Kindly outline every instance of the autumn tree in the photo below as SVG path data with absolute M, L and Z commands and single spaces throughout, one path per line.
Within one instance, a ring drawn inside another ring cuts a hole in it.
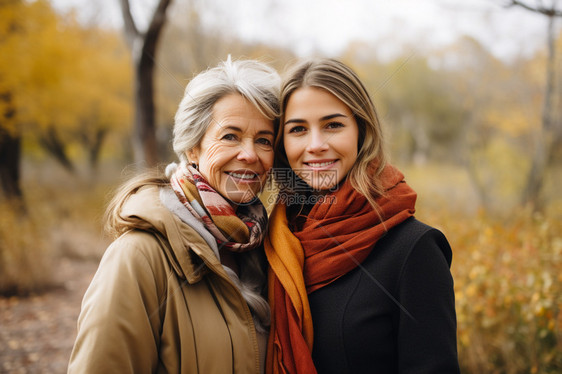
M 130 115 L 130 66 L 126 48 L 116 32 L 82 25 L 70 13 L 63 16 L 56 13 L 47 1 L 24 2 L 15 0 L 10 2 L 2 2 L 0 8 L 0 76 L 0 173 L 4 195 L 10 199 L 22 199 L 23 194 L 20 186 L 20 164 L 22 156 L 22 138 L 28 139 L 27 144 L 39 144 L 67 170 L 74 171 L 76 154 L 87 154 L 92 170 L 96 167 L 101 149 L 107 135 L 128 124 Z M 74 155 L 68 153 L 72 148 Z
M 89 172 L 95 174 L 99 164 L 101 152 L 107 138 L 111 133 L 124 135 L 130 131 L 130 122 L 132 115 L 130 101 L 132 97 L 131 87 L 132 77 L 130 66 L 130 59 L 127 49 L 119 35 L 113 30 L 106 30 L 93 26 L 79 26 L 74 32 L 76 45 L 67 47 L 75 53 L 73 63 L 68 63 L 68 70 L 72 69 L 72 73 L 67 73 L 64 79 L 69 81 L 63 85 L 68 110 L 71 116 L 71 122 L 66 125 L 65 130 L 72 143 L 81 149 L 85 156 L 90 167 Z
M 498 196 L 494 196 L 496 186 L 500 183 L 499 179 L 501 174 L 498 167 L 498 158 L 492 156 L 498 138 L 506 134 L 506 128 L 511 124 L 517 110 L 517 106 L 505 92 L 515 92 L 507 89 L 511 75 L 508 68 L 488 51 L 483 45 L 473 38 L 465 36 L 435 54 L 442 77 L 448 82 L 448 95 L 456 101 L 462 114 L 462 121 L 463 129 L 462 133 L 463 145 L 457 149 L 457 153 L 462 152 L 462 164 L 466 169 L 475 190 L 480 200 L 480 204 L 488 209 L 492 207 L 492 202 L 498 200 Z
M 108 134 L 128 126 L 130 115 L 130 86 L 131 78 L 129 60 L 126 47 L 117 33 L 113 30 L 105 30 L 95 26 L 82 25 L 71 15 L 57 16 L 40 34 L 36 33 L 33 39 L 37 46 L 36 57 L 30 67 L 31 75 L 35 77 L 27 95 L 26 112 L 26 121 L 33 124 L 36 131 L 32 134 L 49 154 L 53 156 L 64 168 L 71 172 L 76 170 L 74 157 L 69 153 L 71 149 L 79 149 L 79 154 L 85 154 L 90 166 L 89 172 L 94 172 L 97 168 L 100 152 Z M 40 84 L 44 77 L 50 77 L 47 82 Z
M 154 69 L 156 62 L 156 54 L 159 38 L 166 21 L 166 12 L 171 0 L 159 0 L 150 20 L 149 26 L 144 33 L 139 30 L 131 12 L 129 0 L 120 0 L 121 7 L 124 23 L 124 29 L 125 37 L 131 53 L 134 70 L 134 98 L 135 108 L 134 121 L 133 150 L 136 164 L 145 164 L 149 166 L 155 165 L 158 161 L 156 133 L 154 93 Z
M 541 121 L 542 125 L 540 130 L 536 135 L 531 167 L 528 176 L 526 186 L 522 195 L 522 203 L 531 205 L 536 209 L 540 209 L 542 205 L 540 198 L 540 193 L 543 186 L 544 176 L 549 163 L 552 158 L 552 154 L 556 151 L 556 146 L 562 144 L 562 121 L 556 118 L 554 112 L 555 108 L 554 103 L 555 94 L 556 56 L 556 36 L 555 22 L 556 18 L 562 17 L 562 9 L 557 9 L 557 0 L 551 0 L 549 5 L 542 1 L 535 1 L 534 4 L 529 1 L 511 0 L 506 5 L 512 7 L 520 7 L 532 12 L 544 15 L 548 18 L 547 33 L 547 52 L 548 50 L 544 98 Z
M 25 99 L 20 106 L 22 108 L 19 120 L 23 123 L 27 123 L 29 136 L 37 139 L 39 144 L 67 170 L 74 173 L 77 166 L 69 150 L 78 148 L 86 154 L 92 171 L 96 169 L 100 151 L 109 131 L 125 127 L 129 118 L 130 78 L 129 59 L 122 41 L 114 31 L 80 24 L 71 14 L 63 16 L 58 15 L 51 9 L 46 9 L 43 22 L 32 23 L 29 27 L 32 35 L 30 42 L 36 46 L 30 51 L 31 57 L 27 67 L 28 85 L 20 87 L 20 93 Z M 41 29 L 37 28 L 36 24 L 42 24 Z
M 0 60 L 0 181 L 3 194 L 10 200 L 24 201 L 20 182 L 21 138 L 22 138 L 21 129 L 17 126 L 16 115 L 17 106 L 14 98 L 16 87 L 24 76 L 19 72 L 12 72 L 14 66 L 24 61 L 21 54 L 18 54 L 21 43 L 26 37 L 21 15 L 25 13 L 25 7 L 21 0 L 13 0 L 0 2 L 0 55 L 4 56 Z

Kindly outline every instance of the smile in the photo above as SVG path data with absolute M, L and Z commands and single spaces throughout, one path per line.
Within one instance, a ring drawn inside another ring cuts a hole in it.
M 313 162 L 305 162 L 305 164 L 313 168 L 325 168 L 330 166 L 334 164 L 337 160 L 333 160 L 331 161 Z
M 231 172 L 227 172 L 227 174 L 235 178 L 248 181 L 253 180 L 254 180 L 259 177 L 258 176 L 256 173 L 247 173 Z

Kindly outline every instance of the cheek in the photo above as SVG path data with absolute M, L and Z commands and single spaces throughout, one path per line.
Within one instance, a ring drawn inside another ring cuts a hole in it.
M 274 160 L 274 152 L 272 151 L 267 151 L 269 152 L 264 152 L 260 158 L 262 164 L 265 171 L 267 171 L 272 168 Z
M 200 171 L 210 173 L 210 175 L 204 176 L 207 178 L 213 178 L 214 174 L 219 173 L 221 168 L 228 162 L 228 151 L 217 146 L 211 146 L 206 149 L 201 155 L 200 162 Z
M 285 141 L 284 143 L 285 151 L 287 158 L 288 161 L 291 166 L 297 161 L 300 152 L 297 150 L 301 147 L 299 147 L 299 142 L 298 142 L 294 140 L 289 140 L 291 141 Z

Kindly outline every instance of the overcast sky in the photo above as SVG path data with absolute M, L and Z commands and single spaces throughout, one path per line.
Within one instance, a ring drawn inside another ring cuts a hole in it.
M 438 46 L 450 43 L 461 35 L 469 35 L 480 41 L 497 56 L 505 60 L 521 54 L 527 55 L 545 46 L 547 18 L 519 8 L 505 8 L 501 6 L 502 0 L 295 0 L 204 0 L 213 10 L 206 18 L 208 22 L 219 22 L 222 27 L 248 40 L 270 41 L 284 46 L 288 46 L 301 55 L 306 55 L 316 50 L 329 55 L 338 55 L 351 40 L 360 40 L 370 43 L 380 51 L 381 56 L 393 54 L 404 42 L 414 46 L 419 43 L 429 46 Z M 59 9 L 66 10 L 75 6 L 80 16 L 89 19 L 93 17 L 109 25 L 118 27 L 122 24 L 117 0 L 52 0 Z M 155 0 L 131 0 L 133 11 L 137 12 L 137 19 L 148 18 L 142 15 L 155 4 Z

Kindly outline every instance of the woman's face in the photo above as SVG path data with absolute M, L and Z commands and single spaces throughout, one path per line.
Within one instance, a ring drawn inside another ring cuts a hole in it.
M 230 94 L 220 99 L 214 104 L 212 121 L 200 144 L 192 150 L 187 152 L 188 159 L 198 164 L 200 172 L 213 188 L 226 198 L 237 204 L 246 203 L 254 199 L 263 187 L 273 163 L 273 145 L 274 131 L 273 122 L 260 113 L 253 105 L 239 94 Z
M 335 96 L 325 90 L 312 87 L 303 87 L 294 91 L 286 104 L 283 133 L 285 150 L 290 165 L 294 172 L 310 186 L 317 190 L 325 190 L 333 188 L 347 175 L 357 159 L 359 130 L 356 121 L 350 108 Z

